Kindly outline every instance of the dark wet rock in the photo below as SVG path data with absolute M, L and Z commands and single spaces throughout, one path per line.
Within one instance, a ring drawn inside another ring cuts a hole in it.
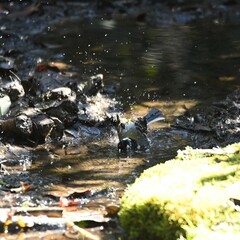
M 48 64 L 38 64 L 38 59 L 32 58 L 26 51 L 21 54 L 13 54 L 12 58 L 2 57 L 4 64 L 0 70 L 1 80 L 2 84 L 0 86 L 3 98 L 6 104 L 1 105 L 1 110 L 6 116 L 1 119 L 1 128 L 5 130 L 1 134 L 5 142 L 8 141 L 8 136 L 18 141 L 18 137 L 25 144 L 36 144 L 43 143 L 50 140 L 58 140 L 62 137 L 64 129 L 69 128 L 78 122 L 78 136 L 90 135 L 90 133 L 96 134 L 91 131 L 85 131 L 84 125 L 101 125 L 106 119 L 108 114 L 115 110 L 116 101 L 102 95 L 104 86 L 103 81 L 103 75 L 99 74 L 91 76 L 84 76 L 76 78 L 74 74 L 71 74 L 71 66 L 64 63 L 59 62 L 46 61 Z M 20 122 L 16 125 L 19 116 L 25 116 L 29 121 L 29 126 L 31 130 L 25 132 L 21 132 L 24 128 L 24 122 Z M 30 38 L 21 38 L 16 47 L 16 49 L 25 42 L 33 50 L 35 46 L 30 40 Z M 4 45 L 3 54 L 11 50 L 12 52 L 12 47 L 11 40 Z M 18 71 L 22 77 L 23 81 L 21 81 L 19 76 L 15 72 L 12 66 L 17 66 Z M 10 97 L 11 105 L 7 104 L 7 94 Z M 9 123 L 13 124 L 11 128 L 7 127 Z M 11 60 L 11 65 L 7 62 Z M 65 70 L 69 71 L 68 75 Z
M 42 97 L 45 101 L 52 100 L 71 99 L 73 101 L 77 100 L 76 99 L 76 95 L 70 88 L 66 87 L 58 87 L 60 88 L 56 88 L 44 94 Z
M 63 123 L 57 118 L 47 116 L 49 115 L 43 114 L 39 114 L 32 118 L 33 126 L 33 131 L 31 137 L 30 135 L 30 139 L 34 141 L 37 144 L 46 142 L 46 138 L 55 139 L 60 139 L 62 136 L 64 128 Z
M 1 84 L 0 88 L 0 92 L 8 94 L 11 100 L 11 101 L 15 101 L 21 97 L 23 97 L 25 94 L 23 87 L 21 84 L 21 81 L 17 74 L 13 72 L 14 71 L 10 69 L 0 68 L 0 80 Z
M 7 116 L 10 117 L 14 117 L 20 114 L 25 112 L 23 111 L 28 111 L 28 109 L 31 113 L 33 110 L 30 105 L 29 102 L 29 98 L 21 98 L 17 101 L 13 102 L 10 108 L 9 112 Z M 38 110 L 39 109 L 35 109 L 35 115 Z
M 92 126 L 88 126 L 81 124 L 78 122 L 77 122 L 70 128 L 65 129 L 64 131 L 65 137 L 65 141 L 66 141 L 71 140 L 68 142 L 72 141 L 71 139 L 73 138 L 78 139 L 80 138 L 82 140 L 88 140 L 95 139 L 96 141 L 96 137 L 100 137 L 103 133 L 103 131 L 101 128 Z M 68 140 L 67 139 L 68 137 Z
M 12 118 L 4 120 L 0 120 L 0 126 L 1 132 L 2 130 L 4 134 L 12 136 L 28 137 L 32 132 L 32 123 L 31 119 L 27 116 L 23 114 L 22 114 L 20 115 L 19 115 L 14 118 Z
M 50 116 L 56 117 L 57 118 L 64 123 L 65 127 L 66 126 L 72 125 L 73 121 L 77 118 L 78 108 L 77 104 L 75 102 L 67 100 L 63 100 L 59 102 L 55 102 L 55 105 L 45 110 L 46 113 Z
M 30 79 L 30 92 L 31 94 L 36 96 L 38 95 L 47 94 L 48 92 L 61 87 L 65 86 L 70 80 L 71 79 L 67 78 L 59 73 L 49 70 L 47 71 L 46 71 L 38 73 L 33 73 L 33 79 Z
M 87 76 L 85 75 L 81 76 L 81 79 L 74 80 L 70 81 L 65 85 L 73 90 L 77 95 L 78 99 L 82 101 L 86 101 L 86 96 L 94 96 L 98 94 L 99 93 L 103 93 L 104 88 L 103 75 L 104 74 L 99 74 L 91 76 Z
M 58 139 L 62 137 L 64 126 L 62 122 L 57 118 L 53 116 L 50 116 L 43 112 L 39 109 L 29 107 L 29 108 L 19 110 L 19 111 L 16 115 L 10 114 L 14 117 L 10 117 L 0 120 L 0 128 L 3 132 L 4 137 L 10 136 L 12 138 L 13 136 L 17 143 L 19 139 L 23 143 L 32 145 L 34 143 L 35 145 L 40 143 L 44 143 L 48 137 L 52 139 Z
M 178 118 L 174 126 L 178 128 L 186 129 L 197 133 L 195 136 L 195 145 L 198 147 L 210 146 L 223 145 L 240 141 L 240 90 L 238 89 L 231 94 L 227 96 L 225 100 L 215 103 L 207 109 L 201 110 L 197 113 L 189 111 L 183 116 Z
M 240 127 L 240 90 L 238 89 L 228 96 L 225 101 L 221 102 L 222 107 L 217 107 L 217 105 L 215 105 L 215 109 L 211 124 L 211 126 L 214 130 L 216 134 L 220 139 L 224 140 L 228 139 L 230 142 L 240 140 L 240 130 L 239 125 Z
M 15 125 L 19 132 L 19 135 L 28 136 L 32 133 L 32 129 L 33 127 L 31 119 L 27 116 L 22 114 L 23 115 L 16 116 L 15 121 Z
M 91 125 L 92 128 L 102 126 L 108 117 L 108 114 L 115 111 L 116 101 L 111 99 L 107 96 L 98 93 L 103 92 L 103 75 L 99 74 L 89 77 L 83 76 L 83 79 L 72 80 L 73 84 L 69 84 L 70 80 L 61 76 L 62 80 L 58 82 L 59 78 L 54 81 L 51 81 L 53 75 L 48 76 L 50 71 L 55 77 L 61 73 L 52 72 L 52 70 L 47 70 L 47 71 L 38 72 L 34 78 L 28 81 L 32 81 L 28 86 L 27 94 L 22 97 L 16 102 L 13 103 L 6 118 L 2 120 L 1 125 L 3 130 L 3 135 L 13 137 L 15 132 L 15 138 L 25 139 L 24 143 L 35 144 L 43 143 L 47 141 L 58 140 L 63 136 L 64 129 L 69 128 L 75 124 L 78 124 L 76 129 L 78 138 L 100 135 L 100 131 L 89 129 L 85 129 L 84 125 Z M 31 130 L 27 133 L 19 131 L 18 128 L 22 129 L 21 124 L 16 125 L 16 121 L 19 116 L 25 116 L 29 121 L 29 128 L 31 123 Z M 11 122 L 11 128 L 5 126 L 9 126 Z

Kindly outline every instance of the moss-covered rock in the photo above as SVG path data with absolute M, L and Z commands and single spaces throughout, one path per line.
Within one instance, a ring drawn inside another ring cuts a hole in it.
M 183 239 L 240 239 L 240 207 L 236 202 L 240 197 L 240 142 L 223 148 L 209 149 L 196 149 L 186 148 L 186 150 L 180 151 L 175 159 L 155 166 L 147 170 L 138 178 L 134 184 L 128 187 L 121 201 L 121 209 L 119 213 L 120 221 L 123 227 L 127 232 L 129 239 L 162 239 L 166 240 Z

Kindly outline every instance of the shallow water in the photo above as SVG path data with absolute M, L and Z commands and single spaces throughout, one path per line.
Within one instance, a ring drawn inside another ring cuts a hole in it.
M 79 75 L 83 74 L 104 73 L 106 87 L 113 84 L 117 89 L 117 96 L 121 95 L 126 111 L 131 104 L 140 104 L 145 101 L 184 100 L 211 101 L 225 94 L 235 85 L 239 85 L 239 73 L 238 58 L 240 33 L 237 26 L 208 23 L 207 28 L 205 23 L 183 26 L 173 26 L 154 28 L 141 24 L 101 20 L 94 22 L 85 22 L 72 20 L 48 29 L 45 36 L 40 36 L 40 41 L 53 49 L 47 49 L 45 57 L 63 61 L 75 66 Z
M 86 22 L 75 20 L 66 20 L 58 25 L 49 27 L 44 34 L 36 37 L 37 41 L 41 42 L 46 46 L 46 50 L 41 53 L 32 51 L 32 55 L 40 57 L 43 61 L 54 60 L 70 64 L 79 78 L 84 74 L 89 75 L 103 73 L 107 91 L 121 101 L 126 117 L 137 117 L 146 113 L 150 107 L 156 107 L 162 110 L 166 116 L 166 121 L 160 124 L 156 124 L 151 128 L 149 136 L 152 142 L 152 150 L 147 153 L 138 153 L 128 157 L 118 155 L 116 146 L 117 142 L 116 136 L 110 135 L 105 139 L 88 144 L 76 154 L 67 154 L 60 148 L 53 150 L 53 157 L 45 157 L 44 161 L 36 163 L 31 166 L 31 171 L 41 171 L 43 176 L 52 176 L 56 181 L 49 190 L 58 194 L 66 195 L 70 192 L 91 189 L 98 191 L 105 190 L 93 200 L 83 206 L 89 209 L 97 209 L 112 203 L 118 203 L 126 185 L 132 182 L 145 168 L 172 158 L 178 149 L 191 144 L 192 138 L 187 132 L 168 129 L 176 117 L 184 113 L 187 109 L 207 106 L 214 101 L 224 99 L 226 95 L 239 85 L 240 32 L 237 25 L 232 25 L 212 23 L 202 23 L 183 26 L 173 26 L 152 28 L 144 24 L 110 20 L 99 20 L 92 22 Z

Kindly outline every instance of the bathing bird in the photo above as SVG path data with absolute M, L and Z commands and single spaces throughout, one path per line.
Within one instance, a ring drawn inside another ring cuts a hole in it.
M 149 111 L 148 114 L 143 117 L 138 118 L 136 119 L 138 120 L 134 121 L 128 119 L 124 121 L 124 120 L 119 118 L 118 114 L 117 117 L 116 126 L 119 139 L 118 148 L 119 152 L 127 152 L 132 150 L 134 151 L 138 149 L 148 149 L 150 146 L 150 141 L 148 137 L 147 136 L 148 125 L 149 125 L 155 122 L 160 121 L 165 119 L 162 112 L 159 110 L 154 108 Z

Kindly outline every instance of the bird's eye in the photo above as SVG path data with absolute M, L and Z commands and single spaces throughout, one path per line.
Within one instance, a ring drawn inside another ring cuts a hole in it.
M 125 129 L 125 124 L 121 123 L 120 126 L 122 129 Z

